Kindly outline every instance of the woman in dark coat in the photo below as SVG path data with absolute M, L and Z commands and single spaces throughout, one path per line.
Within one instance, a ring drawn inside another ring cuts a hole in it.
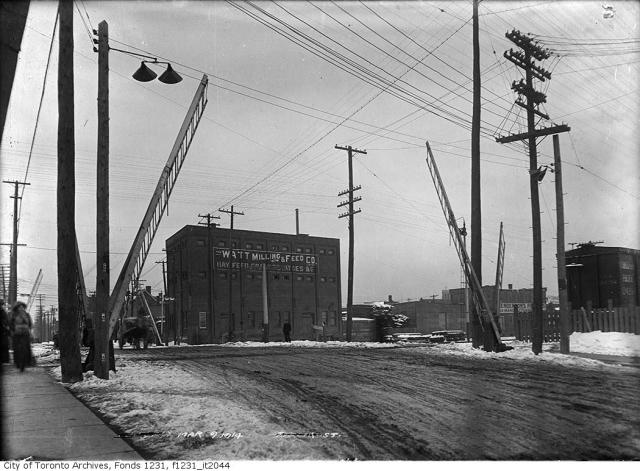
M 9 338 L 11 334 L 10 330 L 10 326 L 9 317 L 7 312 L 5 308 L 5 304 L 4 299 L 0 299 L 0 363 L 9 363 L 10 358 L 9 355 Z
M 14 362 L 16 366 L 22 372 L 26 366 L 30 366 L 32 362 L 31 345 L 31 330 L 33 325 L 31 317 L 26 310 L 26 304 L 22 302 L 17 302 L 14 306 L 11 313 L 10 326 L 12 334 L 12 340 L 14 356 Z

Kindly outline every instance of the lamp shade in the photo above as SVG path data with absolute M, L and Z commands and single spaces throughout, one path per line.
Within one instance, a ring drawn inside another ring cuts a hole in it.
M 170 64 L 167 64 L 167 70 L 157 79 L 160 81 L 167 84 L 174 84 L 182 81 L 182 77 L 177 73 L 174 70 Z
M 140 67 L 132 76 L 135 80 L 143 82 L 148 82 L 156 78 L 157 74 L 150 69 L 146 65 L 143 60 Z

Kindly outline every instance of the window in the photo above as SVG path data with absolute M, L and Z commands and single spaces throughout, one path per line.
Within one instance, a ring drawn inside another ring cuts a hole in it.
M 305 248 L 304 251 L 305 253 L 310 254 L 312 251 L 312 249 L 310 248 Z
M 264 249 L 264 245 L 259 243 L 257 244 L 256 244 L 255 248 L 258 250 L 262 250 Z
M 322 282 L 326 282 L 327 280 L 328 279 L 324 276 L 322 276 L 321 278 L 320 276 L 320 281 Z
M 290 322 L 290 312 L 288 311 L 283 311 L 282 316 L 283 323 L 286 322 Z
M 273 318 L 275 321 L 275 325 L 277 326 L 281 326 L 282 324 L 282 316 L 281 318 L 282 313 L 279 311 L 275 311 L 273 314 Z
M 238 276 L 237 273 L 232 273 L 231 275 L 231 279 L 237 279 Z
M 218 275 L 219 278 L 223 279 L 227 279 L 227 273 L 221 272 L 219 272 Z
M 278 251 L 279 249 L 277 245 L 271 245 L 271 250 L 274 251 Z
M 248 279 L 254 279 L 255 277 L 255 275 L 253 274 L 247 274 L 246 277 Z
M 205 245 L 205 241 L 203 240 L 197 240 L 196 242 L 196 246 L 200 247 L 204 247 Z
M 256 312 L 250 311 L 249 311 L 247 315 L 247 323 L 249 328 L 255 328 L 256 324 Z
M 328 321 L 328 312 L 326 311 L 322 311 L 321 314 L 321 321 L 323 325 L 326 325 Z
M 334 283 L 336 282 L 336 278 L 334 277 L 329 277 L 328 279 L 330 283 Z
M 206 278 L 206 272 L 204 271 L 200 271 L 199 274 L 199 278 L 203 279 Z
M 306 276 L 306 281 L 311 282 L 315 281 L 314 280 L 313 276 L 309 275 Z
M 221 240 L 222 241 L 218 241 L 217 244 L 218 247 L 226 247 L 226 242 Z
M 304 279 L 305 278 L 301 275 L 297 275 L 296 278 L 297 281 L 303 281 Z
M 337 325 L 336 324 L 336 311 L 330 311 L 328 317 L 328 325 L 333 326 Z
M 324 255 L 326 253 L 325 249 L 320 249 L 319 252 L 319 254 Z
M 282 246 L 281 250 L 286 252 L 287 251 L 289 250 L 288 246 Z
M 303 251 L 304 250 L 300 247 L 297 247 L 296 250 L 297 253 L 302 253 Z
M 199 312 L 199 328 L 202 329 L 206 329 L 207 327 L 207 312 Z
M 275 280 L 279 280 L 280 279 L 280 275 L 278 273 L 274 273 L 273 275 L 273 279 Z
M 328 255 L 334 255 L 335 253 L 334 249 L 328 249 L 327 252 Z
M 289 280 L 290 278 L 289 274 L 284 274 L 283 277 L 284 280 Z
M 245 246 L 246 249 L 251 249 L 253 248 L 253 244 L 251 243 L 246 243 Z

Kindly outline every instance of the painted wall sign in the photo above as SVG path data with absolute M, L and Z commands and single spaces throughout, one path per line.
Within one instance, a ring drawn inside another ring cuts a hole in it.
M 260 272 L 264 263 L 267 265 L 267 271 L 278 272 L 316 273 L 318 260 L 317 255 L 282 252 L 274 252 L 238 249 L 214 248 L 214 265 L 216 269 L 229 269 Z

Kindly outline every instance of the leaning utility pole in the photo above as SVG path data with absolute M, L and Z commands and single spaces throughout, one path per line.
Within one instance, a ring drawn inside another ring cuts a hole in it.
M 59 338 L 62 381 L 68 383 L 83 380 L 79 342 L 77 294 L 76 289 L 77 274 L 75 220 L 75 168 L 74 112 L 73 33 L 73 2 L 69 0 L 59 0 L 59 50 L 58 73 L 58 164 L 57 187 L 57 258 L 58 280 L 59 321 L 60 331 Z
M 353 153 L 367 154 L 366 151 L 353 148 L 350 146 L 344 147 L 336 145 L 335 148 L 341 150 L 346 150 L 348 153 L 349 189 L 339 193 L 338 196 L 348 195 L 348 200 L 337 205 L 337 207 L 348 205 L 348 212 L 339 215 L 339 219 L 348 216 L 349 242 L 348 273 L 347 312 L 346 340 L 351 342 L 352 332 L 353 290 L 354 249 L 354 220 L 353 216 L 362 211 L 359 209 L 354 211 L 353 203 L 361 200 L 361 197 L 354 198 L 354 192 L 362 188 L 359 184 L 356 188 L 353 185 Z
M 555 133 L 553 136 L 554 160 L 555 186 L 556 195 L 557 237 L 557 273 L 559 294 L 560 314 L 560 352 L 566 354 L 570 353 L 569 322 L 568 299 L 565 258 L 564 210 L 562 180 L 561 158 L 559 140 L 559 136 Z
M 27 186 L 31 184 L 29 183 L 17 181 L 9 181 L 5 180 L 4 183 L 9 183 L 14 185 L 14 196 L 10 197 L 14 199 L 13 226 L 13 241 L 11 246 L 10 259 L 9 290 L 9 297 L 8 301 L 9 309 L 11 309 L 13 305 L 17 300 L 17 252 L 18 242 L 17 244 L 18 236 L 18 200 L 22 198 L 18 196 L 19 185 Z
M 98 118 L 97 169 L 96 192 L 97 199 L 96 214 L 96 258 L 97 262 L 96 277 L 96 304 L 94 320 L 94 372 L 97 377 L 103 379 L 109 379 L 110 360 L 109 349 L 109 321 L 110 317 L 109 308 L 110 287 L 109 226 L 109 71 L 109 56 L 108 25 L 106 21 L 101 21 L 98 26 L 98 95 L 97 104 Z
M 209 213 L 205 214 L 198 214 L 198 217 L 206 219 L 206 222 L 199 222 L 198 224 L 207 226 L 207 242 L 208 272 L 207 276 L 208 282 L 209 308 L 209 313 L 210 319 L 207 323 L 207 328 L 210 332 L 211 339 L 213 339 L 215 334 L 214 329 L 213 304 L 214 306 L 213 297 L 213 266 L 212 259 L 213 257 L 212 250 L 211 227 L 216 227 L 218 224 L 210 222 L 213 219 L 220 219 L 220 216 L 215 216 Z M 164 261 L 163 263 L 163 280 L 164 278 Z M 166 293 L 166 282 L 165 284 L 165 295 Z
M 527 132 L 503 137 L 496 138 L 497 143 L 505 143 L 528 139 L 530 169 L 529 167 L 532 217 L 533 245 L 533 284 L 532 317 L 532 352 L 537 355 L 542 352 L 543 328 L 542 258 L 541 237 L 540 207 L 538 185 L 543 174 L 542 169 L 538 169 L 537 156 L 536 137 L 568 131 L 569 127 L 565 125 L 555 125 L 549 128 L 535 129 L 535 115 L 548 120 L 549 116 L 539 110 L 539 105 L 546 102 L 546 95 L 534 89 L 533 84 L 534 77 L 542 81 L 550 79 L 552 74 L 534 63 L 534 59 L 540 61 L 549 58 L 550 54 L 549 50 L 541 48 L 531 37 L 524 35 L 518 31 L 513 30 L 504 35 L 523 50 L 518 52 L 512 49 L 504 53 L 504 57 L 519 67 L 525 70 L 525 81 L 513 82 L 512 89 L 520 95 L 515 104 L 527 110 Z M 526 103 L 521 99 L 526 97 Z
M 479 43 L 478 0 L 473 0 L 473 101 L 471 147 L 471 254 L 471 264 L 481 285 L 482 283 L 482 240 L 481 217 L 481 189 L 480 166 L 480 132 L 481 110 L 480 54 Z M 483 332 L 480 321 L 480 313 L 473 313 L 470 317 L 472 346 L 477 349 L 483 345 Z M 493 338 L 489 334 L 487 338 Z

